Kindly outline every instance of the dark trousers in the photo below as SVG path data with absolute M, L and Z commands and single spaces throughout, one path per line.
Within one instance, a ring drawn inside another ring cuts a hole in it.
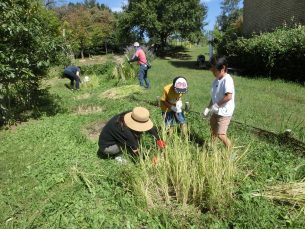
M 74 81 L 76 82 L 75 85 L 76 89 L 79 89 L 79 85 L 80 81 L 79 77 L 74 73 L 70 71 L 66 70 L 64 70 L 64 76 L 69 79 L 70 79 L 71 82 L 70 83 L 71 89 L 75 88 L 74 87 Z
M 148 68 L 147 70 L 147 65 L 143 64 L 140 65 L 139 73 L 138 77 L 140 85 L 141 86 L 148 88 L 150 88 L 150 83 L 148 77 L 147 79 L 147 74 Z

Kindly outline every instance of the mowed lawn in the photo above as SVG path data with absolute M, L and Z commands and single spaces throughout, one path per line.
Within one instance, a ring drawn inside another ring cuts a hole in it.
M 299 181 L 304 178 L 305 152 L 295 152 L 294 148 L 270 139 L 255 135 L 248 129 L 233 124 L 228 131 L 235 145 L 237 155 L 242 154 L 248 149 L 239 166 L 240 172 L 236 178 L 236 188 L 232 204 L 228 207 L 230 214 L 225 217 L 219 213 L 209 212 L 202 212 L 195 216 L 183 214 L 184 218 L 178 218 L 165 205 L 163 209 L 150 209 L 143 200 L 136 196 L 126 188 L 123 178 L 126 174 L 123 166 L 111 160 L 102 160 L 96 157 L 97 145 L 97 134 L 91 137 L 92 125 L 97 126 L 108 120 L 113 115 L 140 105 L 148 108 L 155 123 L 160 126 L 162 122 L 159 109 L 152 104 L 161 93 L 164 85 L 171 83 L 173 78 L 180 75 L 185 76 L 189 83 L 189 92 L 182 100 L 190 102 L 192 111 L 200 112 L 208 104 L 210 97 L 210 88 L 213 78 L 211 72 L 196 68 L 196 58 L 198 54 L 207 54 L 207 47 L 195 47 L 154 60 L 149 75 L 152 86 L 151 90 L 138 90 L 136 86 L 129 90 L 127 85 L 137 85 L 137 80 L 118 82 L 99 75 L 101 84 L 93 88 L 84 88 L 79 92 L 72 92 L 65 88 L 66 79 L 52 78 L 46 82 L 57 102 L 62 107 L 61 112 L 53 116 L 30 121 L 0 132 L 0 167 L 1 175 L 0 206 L 2 210 L 0 214 L 0 225 L 4 228 L 166 228 L 189 227 L 195 228 L 206 227 L 224 228 L 229 227 L 254 228 L 269 228 L 280 227 L 305 228 L 304 208 L 284 202 L 270 200 L 252 195 L 270 185 Z M 236 108 L 234 120 L 280 134 L 286 129 L 292 129 L 295 138 L 305 143 L 305 87 L 296 84 L 266 79 L 255 79 L 233 76 L 236 90 Z M 188 113 L 187 118 L 191 131 L 206 140 L 210 137 L 208 123 L 197 114 Z M 125 86 L 125 91 L 110 93 L 116 89 Z

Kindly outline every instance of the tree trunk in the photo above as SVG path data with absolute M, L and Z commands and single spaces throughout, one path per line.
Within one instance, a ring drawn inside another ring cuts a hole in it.
M 105 49 L 106 54 L 107 56 L 108 52 L 107 42 L 105 42 Z
M 84 59 L 84 49 L 81 49 L 81 58 Z

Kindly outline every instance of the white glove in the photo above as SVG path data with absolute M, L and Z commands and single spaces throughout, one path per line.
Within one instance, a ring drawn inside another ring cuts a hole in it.
M 171 108 L 170 108 L 173 112 L 177 112 L 177 110 L 176 106 L 171 106 Z
M 218 107 L 217 103 L 216 103 L 212 105 L 211 110 L 212 115 L 214 112 L 214 114 L 218 114 L 219 109 L 219 105 Z
M 205 108 L 202 114 L 205 118 L 207 118 L 210 112 L 210 110 L 207 106 L 207 108 Z
M 176 103 L 176 109 L 177 111 L 175 112 L 179 113 L 182 112 L 182 108 L 183 104 L 181 100 L 178 100 Z

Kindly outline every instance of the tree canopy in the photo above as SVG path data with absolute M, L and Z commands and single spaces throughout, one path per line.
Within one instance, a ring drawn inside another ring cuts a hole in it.
M 127 4 L 124 8 L 124 18 L 125 30 L 138 32 L 140 37 L 142 38 L 146 36 L 155 41 L 163 46 L 165 46 L 167 42 L 167 38 L 174 33 L 179 33 L 182 38 L 187 38 L 191 33 L 195 33 L 202 30 L 207 12 L 207 7 L 198 0 L 184 0 L 186 1 L 174 0 L 170 1 L 164 0 L 129 0 Z
M 65 48 L 63 44 L 60 32 L 58 28 L 60 24 L 57 18 L 52 11 L 47 10 L 39 0 L 2 0 L 0 4 L 0 12 L 2 12 L 0 20 L 0 89 L 0 113 L 6 112 L 9 117 L 12 108 L 25 109 L 29 107 L 34 107 L 40 88 L 40 81 L 46 74 L 49 67 L 53 64 L 57 64 L 62 61 Z M 6 116 L 2 114 L 2 117 Z
M 113 13 L 106 7 L 98 5 L 94 5 L 94 1 L 87 1 L 86 4 L 88 5 L 76 4 L 78 5 L 71 4 L 60 7 L 55 9 L 61 21 L 63 22 L 62 27 L 65 31 L 65 36 L 67 41 L 71 46 L 74 52 L 75 53 L 80 52 L 82 57 L 84 57 L 84 50 L 93 49 L 91 50 L 99 49 L 103 46 L 107 39 L 113 33 L 115 22 L 115 18 Z
M 240 16 L 242 12 L 238 5 L 239 5 L 240 0 L 223 0 L 221 3 L 221 16 L 220 14 L 217 18 L 217 23 L 219 27 L 219 30 L 223 32 L 227 30 Z

